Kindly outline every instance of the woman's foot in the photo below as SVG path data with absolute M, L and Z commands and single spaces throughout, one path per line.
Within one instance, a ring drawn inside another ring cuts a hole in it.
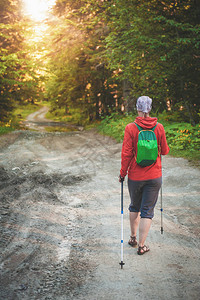
M 130 236 L 130 240 L 128 242 L 129 245 L 133 247 L 137 246 L 137 243 L 136 236 Z
M 145 254 L 145 253 L 150 251 L 149 247 L 145 245 L 143 246 L 139 246 L 138 248 L 138 252 L 137 250 L 138 255 L 142 255 Z

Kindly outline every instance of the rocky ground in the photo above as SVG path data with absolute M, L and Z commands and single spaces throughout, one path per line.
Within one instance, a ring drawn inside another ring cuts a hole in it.
M 155 217 L 147 240 L 151 251 L 143 256 L 137 256 L 137 248 L 131 248 L 127 243 L 130 234 L 129 229 L 128 211 L 129 199 L 126 181 L 124 188 L 124 268 L 120 269 L 121 218 L 120 213 L 120 185 L 117 178 L 119 173 L 121 144 L 99 134 L 94 130 L 87 131 L 59 132 L 49 133 L 41 131 L 19 131 L 0 137 L 0 229 L 1 243 L 0 270 L 1 276 L 0 299 L 18 300 L 43 299 L 61 300 L 74 299 L 159 299 L 198 299 L 200 292 L 199 280 L 200 260 L 199 238 L 200 228 L 199 209 L 200 191 L 200 170 L 192 166 L 185 160 L 168 156 L 163 158 L 163 178 L 164 234 L 160 234 L 160 198 L 155 211 Z

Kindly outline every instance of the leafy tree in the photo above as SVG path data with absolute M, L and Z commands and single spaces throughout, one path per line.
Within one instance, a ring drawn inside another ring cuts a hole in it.
M 1 89 L 0 94 L 0 120 L 3 121 L 8 119 L 11 112 L 17 103 L 28 100 L 33 101 L 33 97 L 38 94 L 38 80 L 30 57 L 27 52 L 27 48 L 25 43 L 25 39 L 27 24 L 25 23 L 21 14 L 21 1 L 0 0 L 0 44 L 1 48 L 0 51 L 0 85 Z
M 52 28 L 58 28 L 50 36 L 54 38 L 50 42 L 52 50 L 49 55 L 50 59 L 49 63 L 50 69 L 50 78 L 46 85 L 48 98 L 51 98 L 53 109 L 64 106 L 68 114 L 71 108 L 78 108 L 81 114 L 82 119 L 90 120 L 97 119 L 103 115 L 111 113 L 113 109 L 120 109 L 119 93 L 116 88 L 118 83 L 112 71 L 108 69 L 103 57 L 104 45 L 104 38 L 106 34 L 106 30 L 101 20 L 102 6 L 96 7 L 94 1 L 58 1 L 55 10 L 58 17 L 52 24 Z
M 107 4 L 107 22 L 110 28 L 110 33 L 106 39 L 106 56 L 111 69 L 115 69 L 119 68 L 123 70 L 121 77 L 131 82 L 133 95 L 135 99 L 142 94 L 148 94 L 152 96 L 156 102 L 154 107 L 159 111 L 166 109 L 167 103 L 172 110 L 179 109 L 187 110 L 191 123 L 198 119 L 199 102 L 197 98 L 199 93 L 199 54 L 199 5 L 197 1 L 131 1 L 117 0 Z
M 89 0 L 85 1 L 57 0 L 55 8 L 56 19 L 52 22 L 53 30 L 48 48 L 52 49 L 49 55 L 50 78 L 47 84 L 48 97 L 52 100 L 53 108 L 65 106 L 67 112 L 74 107 L 78 107 L 83 118 L 87 118 L 91 120 L 100 116 L 110 114 L 113 110 L 121 111 L 123 103 L 128 111 L 133 110 L 137 96 L 147 94 L 154 98 L 154 112 L 161 112 L 166 109 L 169 113 L 174 111 L 184 119 L 193 123 L 200 121 L 198 113 L 200 108 L 198 97 L 199 93 L 199 34 L 200 28 L 199 23 L 200 7 L 199 2 L 194 0 L 174 1 L 165 0 L 161 1 L 133 0 Z

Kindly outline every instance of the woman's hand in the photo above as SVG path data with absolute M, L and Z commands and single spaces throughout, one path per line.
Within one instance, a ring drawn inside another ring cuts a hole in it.
M 119 177 L 119 182 L 123 182 L 124 180 L 124 176 L 123 178 L 120 174 Z

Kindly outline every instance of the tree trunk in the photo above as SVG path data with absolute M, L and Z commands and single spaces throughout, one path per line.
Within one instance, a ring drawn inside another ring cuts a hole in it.
M 124 81 L 123 79 L 123 96 L 125 103 L 125 112 L 129 113 L 134 112 L 135 109 L 134 104 L 134 100 L 131 94 L 131 84 L 129 80 L 125 79 Z

